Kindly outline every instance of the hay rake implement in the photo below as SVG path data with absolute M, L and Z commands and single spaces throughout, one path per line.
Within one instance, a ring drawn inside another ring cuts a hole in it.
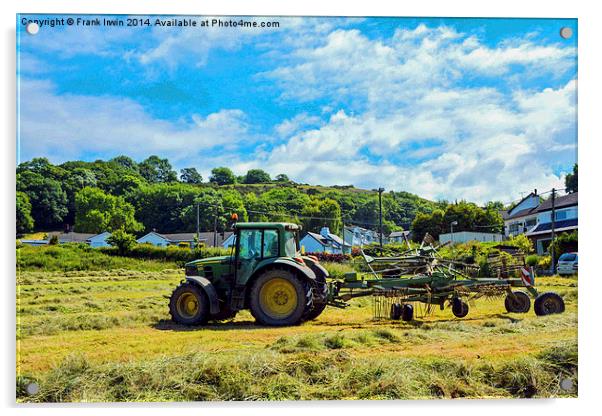
M 498 299 L 505 297 L 504 302 L 507 312 L 526 313 L 531 309 L 531 297 L 534 298 L 534 310 L 537 315 L 545 315 L 564 312 L 565 307 L 563 299 L 553 291 L 539 294 L 534 286 L 535 278 L 533 269 L 525 267 L 523 256 L 515 256 L 511 265 L 504 259 L 489 269 L 495 272 L 495 277 L 477 277 L 479 270 L 477 266 L 442 258 L 428 236 L 416 250 L 408 250 L 395 257 L 368 257 L 362 250 L 363 264 L 362 273 L 347 273 L 343 278 L 329 282 L 329 305 L 343 307 L 348 305 L 348 301 L 356 297 L 371 296 L 374 319 L 399 319 L 410 322 L 415 316 L 428 316 L 437 306 L 442 310 L 450 306 L 454 315 L 459 318 L 465 317 L 469 311 L 469 305 L 479 298 Z M 514 290 L 519 287 L 525 290 Z

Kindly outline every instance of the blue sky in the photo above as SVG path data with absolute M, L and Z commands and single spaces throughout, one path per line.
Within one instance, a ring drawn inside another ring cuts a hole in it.
M 176 168 L 194 166 L 207 178 L 212 167 L 229 166 L 239 175 L 251 168 L 263 168 L 271 174 L 285 173 L 296 181 L 329 185 L 335 184 L 409 191 L 430 198 L 512 201 L 533 188 L 544 190 L 563 184 L 563 176 L 576 161 L 577 148 L 576 101 L 577 21 L 572 19 L 341 18 L 245 17 L 258 22 L 279 21 L 279 28 L 42 27 L 36 36 L 27 35 L 20 19 L 43 19 L 52 16 L 22 15 L 17 20 L 19 89 L 19 160 L 43 156 L 56 163 L 73 159 L 92 160 L 126 154 L 139 161 L 152 154 L 169 158 Z M 572 27 L 574 36 L 566 41 L 558 35 L 561 27 Z

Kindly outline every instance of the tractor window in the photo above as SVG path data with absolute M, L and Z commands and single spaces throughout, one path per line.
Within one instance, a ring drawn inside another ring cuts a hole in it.
M 263 258 L 276 257 L 279 255 L 278 248 L 278 230 L 264 230 Z
M 261 256 L 261 248 L 262 230 L 241 230 L 240 235 L 239 257 L 242 259 L 248 260 L 262 257 Z
M 290 231 L 286 231 L 285 234 L 285 251 L 287 256 L 291 257 L 295 257 L 298 251 L 297 236 L 295 232 Z

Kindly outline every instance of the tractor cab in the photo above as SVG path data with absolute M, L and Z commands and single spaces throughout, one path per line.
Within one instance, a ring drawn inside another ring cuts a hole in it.
M 234 271 L 237 284 L 245 284 L 255 268 L 272 262 L 276 259 L 285 258 L 291 259 L 302 265 L 305 265 L 299 254 L 299 241 L 298 234 L 300 227 L 294 224 L 284 223 L 240 223 L 234 225 L 235 238 Z

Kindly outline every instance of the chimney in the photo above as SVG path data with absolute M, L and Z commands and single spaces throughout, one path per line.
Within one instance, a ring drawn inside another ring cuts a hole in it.
M 324 237 L 328 237 L 330 233 L 329 228 L 327 227 L 322 227 L 320 233 L 320 235 Z
M 537 196 L 538 194 L 537 193 L 537 189 L 534 189 L 534 195 Z

